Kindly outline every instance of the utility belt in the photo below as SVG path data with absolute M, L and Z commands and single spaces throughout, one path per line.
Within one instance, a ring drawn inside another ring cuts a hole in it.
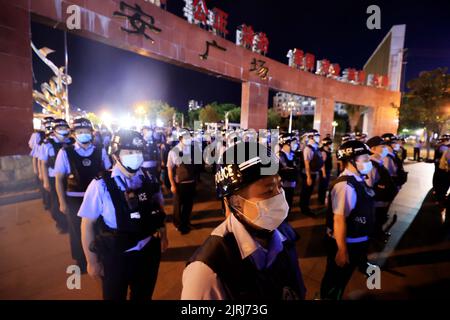
M 135 246 L 140 241 L 152 235 L 152 234 L 158 230 L 155 228 L 154 232 L 147 234 L 137 234 L 121 232 L 116 229 L 113 229 L 107 226 L 103 219 L 101 217 L 96 221 L 95 232 L 95 238 L 90 248 L 91 251 L 97 254 L 97 256 L 101 259 L 108 253 L 122 254 L 131 248 Z
M 143 168 L 153 168 L 158 166 L 159 162 L 155 160 L 152 160 L 148 161 L 144 161 L 142 165 Z
M 350 244 L 361 243 L 369 241 L 369 236 L 363 236 L 361 237 L 346 237 L 346 243 Z M 331 230 L 327 230 L 327 235 L 330 239 L 334 239 L 335 241 L 335 238 Z

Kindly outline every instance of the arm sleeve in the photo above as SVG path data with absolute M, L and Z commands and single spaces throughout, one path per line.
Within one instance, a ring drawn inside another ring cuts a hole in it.
M 207 265 L 200 261 L 196 261 L 188 265 L 183 272 L 182 281 L 183 287 L 181 296 L 181 300 L 226 300 L 225 292 L 221 283 L 217 276 Z
M 102 159 L 104 166 L 105 169 L 107 170 L 111 169 L 112 165 L 110 160 L 104 148 L 102 148 Z
M 311 161 L 313 159 L 314 155 L 314 154 L 313 150 L 309 147 L 305 147 L 304 151 L 303 152 L 304 160 Z
M 333 213 L 337 215 L 343 215 L 347 217 L 351 214 L 350 213 L 354 208 L 356 204 L 356 193 L 353 187 L 352 187 L 345 182 L 338 182 L 333 188 L 331 192 L 332 204 Z
M 56 158 L 54 170 L 55 174 L 68 175 L 69 173 L 67 154 L 65 150 L 61 149 L 58 153 L 57 157 Z
M 87 218 L 91 220 L 96 220 L 103 212 L 103 200 L 105 191 L 104 189 L 103 180 L 98 180 L 94 179 L 89 185 L 87 189 L 81 206 L 78 212 L 78 216 L 82 218 Z

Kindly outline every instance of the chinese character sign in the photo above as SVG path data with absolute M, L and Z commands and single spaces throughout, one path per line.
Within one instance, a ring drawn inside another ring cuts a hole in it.
M 227 30 L 228 22 L 228 14 L 222 10 L 218 8 L 214 8 L 211 10 L 208 9 L 205 0 L 185 0 L 185 6 L 183 10 L 184 15 L 189 23 L 198 25 L 207 29 L 217 35 L 224 37 L 230 32 Z
M 238 27 L 236 34 L 236 44 L 245 48 L 250 49 L 254 52 L 265 55 L 267 54 L 269 45 L 269 40 L 266 34 L 262 32 L 258 33 L 255 33 L 252 26 L 248 26 L 244 24 Z

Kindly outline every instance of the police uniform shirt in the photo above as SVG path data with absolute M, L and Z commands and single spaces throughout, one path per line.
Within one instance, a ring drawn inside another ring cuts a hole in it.
M 375 166 L 374 165 L 372 169 L 367 176 L 366 182 L 369 187 L 373 188 L 380 179 L 381 178 Z M 384 160 L 382 159 L 380 159 L 374 155 L 373 154 L 370 158 L 370 160 L 377 162 L 379 165 L 383 166 Z
M 383 161 L 383 164 L 388 171 L 391 176 L 397 176 L 397 167 L 393 159 L 392 159 L 388 156 L 386 156 Z M 390 155 L 395 158 L 395 154 L 391 152 L 389 152 L 388 155 Z
M 46 163 L 47 163 L 48 160 L 50 156 L 51 157 L 55 156 L 55 151 L 52 144 L 50 143 L 46 143 L 44 144 L 43 144 L 40 150 L 38 157 L 38 159 Z M 55 172 L 54 168 L 49 167 L 48 169 L 48 173 L 49 177 L 55 177 Z M 53 139 L 56 143 L 60 143 L 60 141 L 55 137 L 50 137 L 50 139 Z M 67 143 L 71 140 L 67 139 L 64 141 Z
M 268 249 L 264 248 L 252 238 L 243 225 L 231 213 L 224 222 L 212 232 L 212 236 L 224 236 L 230 232 L 234 235 L 240 251 L 242 259 L 246 259 L 250 255 L 257 269 L 260 270 L 270 267 L 275 260 L 277 256 L 283 249 L 283 243 L 287 238 L 277 230 L 275 230 Z M 183 273 L 182 280 L 183 288 L 181 296 L 181 300 L 223 300 L 227 299 L 226 293 L 220 280 L 210 267 L 200 261 L 195 261 L 187 266 Z
M 61 149 L 58 153 L 55 164 L 54 172 L 55 176 L 59 174 L 67 176 L 71 174 L 70 166 L 67 154 L 65 150 Z M 74 145 L 75 152 L 76 152 L 81 156 L 86 157 L 91 156 L 95 149 L 95 147 L 92 143 L 88 148 L 84 148 L 76 141 Z M 102 161 L 105 169 L 107 170 L 111 168 L 111 163 L 109 157 L 108 157 L 104 148 L 102 148 Z M 79 192 L 66 192 L 67 195 L 73 197 L 83 197 L 85 193 Z
M 354 188 L 346 182 L 342 181 L 335 184 L 335 185 L 331 191 L 331 200 L 333 213 L 336 215 L 343 215 L 346 217 L 348 217 L 353 209 L 355 208 L 357 200 L 357 194 Z M 363 181 L 362 177 L 352 172 L 347 169 L 345 169 L 340 176 L 353 176 L 359 182 Z
M 184 159 L 191 154 L 191 146 L 185 146 L 181 143 L 178 143 L 174 148 L 169 151 L 168 157 L 167 166 L 169 170 L 173 170 L 176 166 L 179 166 L 182 162 L 183 158 Z M 191 183 L 195 181 L 193 180 L 189 180 L 191 181 L 185 181 L 181 183 Z M 180 151 L 184 154 L 182 158 L 179 153 Z M 178 178 L 174 176 L 175 180 Z
M 34 132 L 30 137 L 28 144 L 30 149 L 31 149 L 30 154 L 30 156 L 34 157 L 34 153 L 36 145 L 39 143 L 39 134 L 36 132 Z
M 103 179 L 94 179 L 89 185 L 87 189 L 81 206 L 78 212 L 78 216 L 81 218 L 86 218 L 91 220 L 95 220 L 102 216 L 105 223 L 110 229 L 117 229 L 117 225 L 115 209 L 109 192 Z M 133 190 L 138 189 L 142 186 L 142 179 L 143 173 L 140 169 L 133 177 L 129 178 L 124 175 L 116 164 L 112 170 L 111 177 L 115 180 L 119 189 L 125 192 L 125 188 L 119 181 L 118 183 L 119 178 L 126 184 L 128 188 Z M 139 251 L 151 240 L 151 235 L 145 239 L 138 242 L 136 246 L 126 251 Z M 156 201 L 163 205 L 163 197 L 161 192 L 154 195 Z
M 304 161 L 313 161 L 311 160 L 315 157 L 314 156 L 316 150 L 317 152 L 318 146 L 314 144 L 308 144 L 310 147 L 305 146 L 304 150 L 303 151 Z M 314 150 L 313 150 L 310 148 L 311 146 Z M 306 172 L 304 168 L 303 170 L 305 172 Z M 315 172 L 310 171 L 313 173 Z

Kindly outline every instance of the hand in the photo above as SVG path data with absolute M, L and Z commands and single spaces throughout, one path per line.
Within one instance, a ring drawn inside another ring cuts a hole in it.
M 165 230 L 166 229 L 159 229 L 159 231 L 155 232 L 153 235 L 153 237 L 158 238 L 161 240 L 161 253 L 163 253 L 167 250 L 169 242 L 168 241 L 167 234 Z
M 87 267 L 87 271 L 90 277 L 97 278 L 103 277 L 104 274 L 103 265 L 97 261 L 95 262 L 88 262 Z
M 348 253 L 346 249 L 339 249 L 336 255 L 335 260 L 337 266 L 342 268 L 343 267 L 347 264 L 349 264 L 349 260 Z
M 65 203 L 61 202 L 59 208 L 59 209 L 61 213 L 66 214 L 67 206 L 68 205 L 64 202 Z
M 49 192 L 51 191 L 50 188 L 50 186 L 48 182 L 44 182 L 43 185 L 44 189 Z
M 312 178 L 309 176 L 307 178 L 307 184 L 308 186 L 312 186 L 313 182 Z
M 175 185 L 174 187 L 172 184 L 170 191 L 171 190 L 172 193 L 175 194 L 177 193 L 177 189 Z

